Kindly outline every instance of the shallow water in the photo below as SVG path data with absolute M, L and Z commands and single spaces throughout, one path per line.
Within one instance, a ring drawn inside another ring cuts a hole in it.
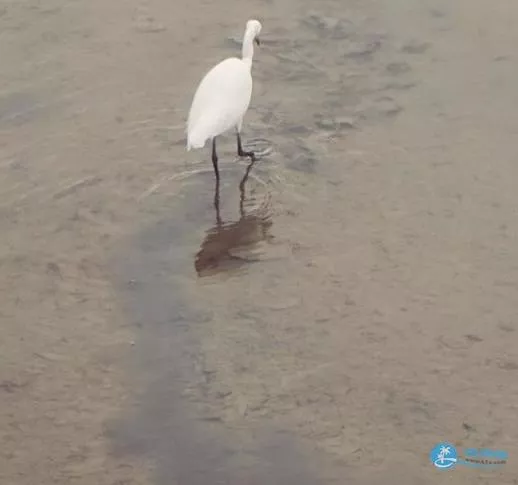
M 518 8 L 511 2 L 374 0 L 367 2 L 261 1 L 179 5 L 160 0 L 113 2 L 4 2 L 0 7 L 1 46 L 0 111 L 1 314 L 0 431 L 7 446 L 0 457 L 0 483 L 169 484 L 437 483 L 437 472 L 428 461 L 429 449 L 444 439 L 460 446 L 507 449 L 512 459 L 501 471 L 457 470 L 447 474 L 450 483 L 516 483 L 517 434 L 512 425 L 518 401 L 516 327 L 518 276 L 516 189 L 516 52 Z M 196 83 L 210 64 L 239 51 L 240 30 L 251 13 L 263 22 L 262 44 L 253 63 L 254 95 L 242 138 L 244 142 L 267 151 L 252 167 L 235 157 L 235 142 L 231 136 L 220 141 L 221 185 L 217 193 L 208 150 L 185 152 L 184 121 Z

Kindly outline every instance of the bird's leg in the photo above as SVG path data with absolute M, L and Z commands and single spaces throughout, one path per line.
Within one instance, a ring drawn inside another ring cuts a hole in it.
M 222 222 L 220 212 L 220 183 L 219 179 L 216 179 L 215 189 L 214 200 L 214 207 L 216 211 L 216 222 L 218 227 L 222 226 Z
M 250 151 L 247 152 L 243 151 L 242 146 L 240 134 L 241 133 L 237 132 L 237 143 L 238 155 L 241 157 L 248 157 L 253 161 L 257 160 L 256 159 L 254 152 Z
M 216 179 L 219 185 L 219 179 L 220 179 L 218 167 L 218 159 L 216 151 L 216 138 L 215 136 L 212 140 L 212 161 L 216 177 Z
M 245 217 L 244 207 L 245 197 L 245 186 L 247 179 L 248 181 L 249 174 L 255 162 L 255 159 L 252 159 L 248 166 L 244 175 L 239 185 L 240 193 L 240 212 L 241 218 Z

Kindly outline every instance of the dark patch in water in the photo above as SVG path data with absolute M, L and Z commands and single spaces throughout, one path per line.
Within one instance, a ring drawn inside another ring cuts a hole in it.
M 353 22 L 335 17 L 324 16 L 316 12 L 309 12 L 306 18 L 302 20 L 303 25 L 315 30 L 320 36 L 336 40 L 348 39 L 355 31 L 355 27 Z
M 426 52 L 430 47 L 430 44 L 426 42 L 412 41 L 404 45 L 401 50 L 406 53 L 409 54 L 422 54 Z
M 392 75 L 399 75 L 403 74 L 408 73 L 411 69 L 409 64 L 405 62 L 391 62 L 393 63 L 389 63 L 386 67 L 387 72 Z
M 35 96 L 29 93 L 14 93 L 0 98 L 0 123 L 8 123 L 16 126 L 21 125 L 32 120 L 34 117 L 43 107 L 35 97 Z
M 345 57 L 352 58 L 358 60 L 365 60 L 370 59 L 371 56 L 379 50 L 381 49 L 382 45 L 381 39 L 375 39 L 365 42 L 354 42 L 345 54 Z
M 193 485 L 221 484 L 230 485 L 315 485 L 322 482 L 315 478 L 308 466 L 308 457 L 301 454 L 291 436 L 271 426 L 260 427 L 251 423 L 234 430 L 226 426 L 214 400 L 222 397 L 207 395 L 204 390 L 211 375 L 204 362 L 200 344 L 199 329 L 212 321 L 212 313 L 185 297 L 185 283 L 195 277 L 190 256 L 200 223 L 208 223 L 206 201 L 197 190 L 192 190 L 174 215 L 142 230 L 116 258 L 116 278 L 130 322 L 134 324 L 138 332 L 130 364 L 131 385 L 135 388 L 132 405 L 121 419 L 109 425 L 108 432 L 113 444 L 113 452 L 118 455 L 135 454 L 146 456 L 156 463 L 156 484 L 163 485 L 175 483 Z M 251 233 L 264 235 L 271 222 L 261 216 L 243 223 L 247 216 L 243 211 L 242 219 L 222 231 L 228 231 L 225 242 L 228 248 L 241 238 L 236 234 L 248 233 L 248 225 L 254 228 Z M 209 234 L 202 245 L 201 252 L 207 251 Z M 244 321 L 243 325 L 254 325 L 249 321 Z M 262 238 L 254 236 L 251 241 Z

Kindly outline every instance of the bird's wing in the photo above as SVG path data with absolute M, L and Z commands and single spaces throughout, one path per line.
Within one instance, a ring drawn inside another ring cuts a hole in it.
M 222 133 L 239 123 L 248 108 L 252 91 L 252 81 L 250 70 L 242 60 L 235 58 L 229 58 L 216 65 L 202 80 L 195 93 L 188 120 L 188 133 L 204 143 L 206 139 Z

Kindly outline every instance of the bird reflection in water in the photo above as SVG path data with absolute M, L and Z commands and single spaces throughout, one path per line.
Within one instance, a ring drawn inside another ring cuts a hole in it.
M 254 162 L 253 160 L 248 166 L 239 186 L 240 192 L 240 202 L 239 207 L 240 217 L 238 221 L 224 223 L 221 218 L 220 207 L 219 180 L 216 180 L 214 202 L 216 214 L 216 225 L 209 229 L 200 249 L 195 258 L 195 269 L 200 277 L 213 275 L 219 272 L 234 271 L 239 269 L 248 264 L 260 261 L 256 250 L 259 242 L 270 241 L 273 237 L 268 233 L 272 223 L 268 207 L 268 203 L 264 203 L 259 207 L 246 214 L 245 209 L 245 186 Z

